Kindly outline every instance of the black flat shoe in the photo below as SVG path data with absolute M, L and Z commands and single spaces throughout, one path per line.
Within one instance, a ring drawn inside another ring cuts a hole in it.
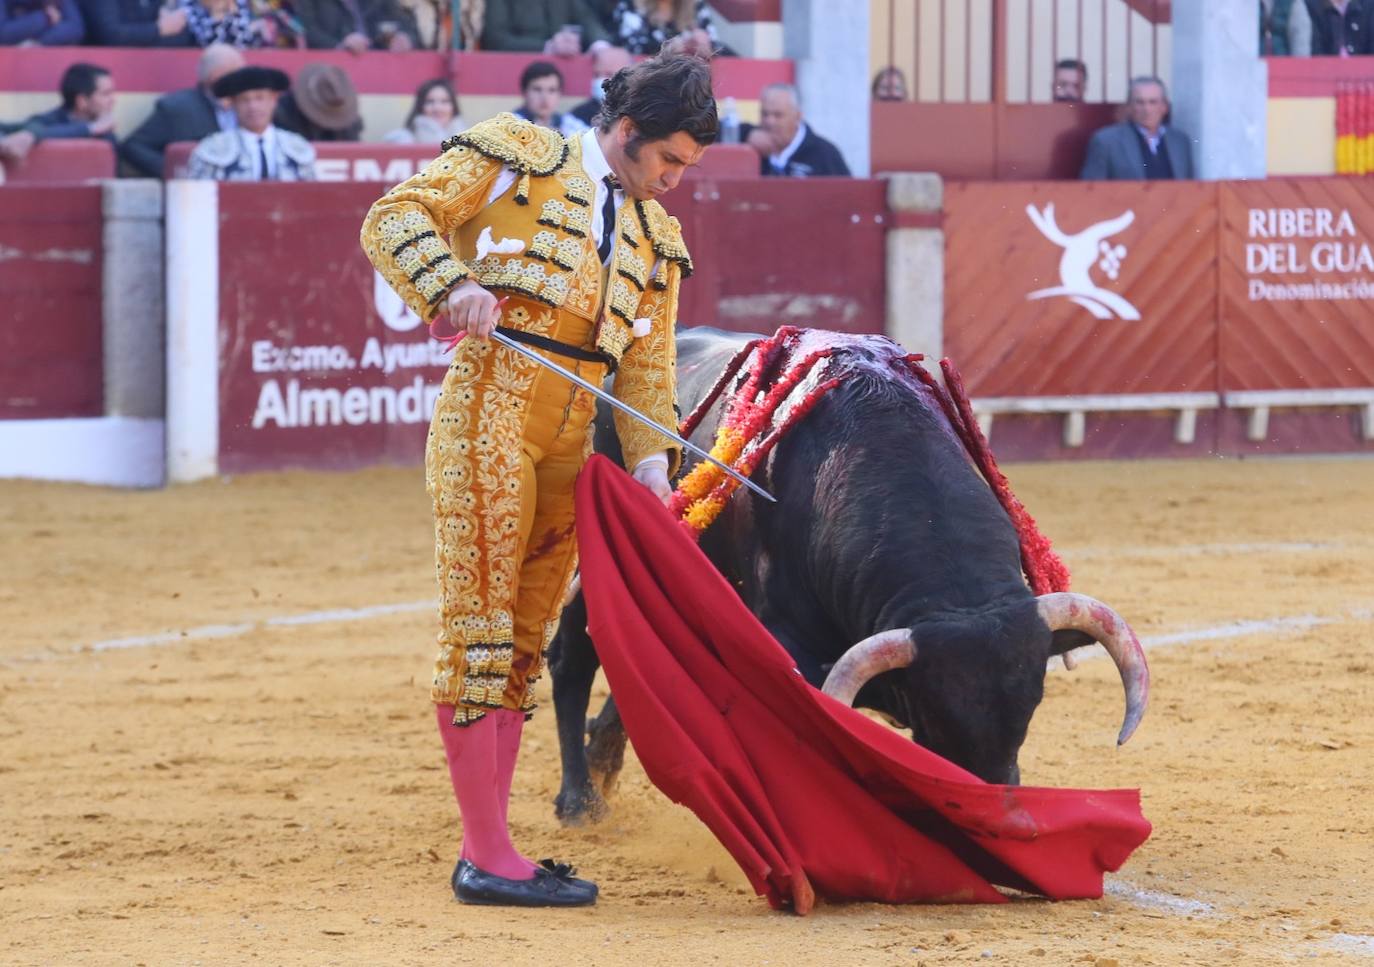
M 460 901 L 468 904 L 535 907 L 571 907 L 593 905 L 596 901 L 596 888 L 592 883 L 589 890 L 564 877 L 543 867 L 537 869 L 531 879 L 521 880 L 502 877 L 482 871 L 466 860 L 460 860 L 454 871 L 451 881 L 455 896 Z
M 569 864 L 559 862 L 549 858 L 541 859 L 539 866 L 542 870 L 570 884 L 587 891 L 595 898 L 599 892 L 598 886 L 594 882 L 575 877 L 576 869 Z

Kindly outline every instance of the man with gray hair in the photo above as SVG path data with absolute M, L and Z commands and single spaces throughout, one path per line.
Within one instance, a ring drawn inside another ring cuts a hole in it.
M 243 56 L 237 48 L 217 42 L 205 48 L 198 62 L 198 82 L 195 87 L 170 93 L 158 99 L 153 112 L 119 147 L 120 158 L 140 176 L 162 178 L 165 150 L 170 143 L 181 141 L 198 141 L 213 133 L 234 128 L 237 124 L 234 111 L 211 93 L 212 85 L 222 77 L 244 66 Z
M 1170 109 L 1166 87 L 1158 77 L 1139 77 L 1131 80 L 1126 120 L 1099 130 L 1091 138 L 1080 177 L 1084 180 L 1153 180 L 1170 179 L 1187 180 L 1195 177 L 1192 154 L 1192 138 L 1166 122 Z
M 795 85 L 779 83 L 766 86 L 760 96 L 760 125 L 741 125 L 741 138 L 759 153 L 761 175 L 766 176 L 814 177 L 823 176 L 851 176 L 841 152 L 834 144 L 815 133 L 803 120 L 799 93 Z

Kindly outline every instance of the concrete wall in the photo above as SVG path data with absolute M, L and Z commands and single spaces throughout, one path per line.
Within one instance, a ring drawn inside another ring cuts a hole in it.
M 840 148 L 853 175 L 866 178 L 870 170 L 869 10 L 865 3 L 846 4 L 841 16 L 833 0 L 783 0 L 784 56 L 794 61 L 798 88 L 801 92 L 806 123 Z
M 163 188 L 161 181 L 134 179 L 103 183 L 103 323 L 105 414 L 109 416 L 162 419 L 164 411 Z
M 886 312 L 886 334 L 910 351 L 924 353 L 929 358 L 938 360 L 943 352 L 944 278 L 945 237 L 940 221 L 943 204 L 943 183 L 938 175 L 923 173 L 899 173 L 888 176 L 888 197 L 889 215 L 894 221 L 887 234 Z

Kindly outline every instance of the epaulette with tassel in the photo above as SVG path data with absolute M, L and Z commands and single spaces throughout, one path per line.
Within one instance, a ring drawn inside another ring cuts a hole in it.
M 667 287 L 666 262 L 674 262 L 679 265 L 682 278 L 688 278 L 693 272 L 693 263 L 684 242 L 679 221 L 668 214 L 661 204 L 653 200 L 635 202 L 644 234 L 648 237 L 657 256 L 662 260 L 653 278 L 654 285 L 661 290 Z
M 465 146 L 502 163 L 518 174 L 515 202 L 528 205 L 530 176 L 550 176 L 566 162 L 569 150 L 568 141 L 556 131 L 539 126 L 509 113 L 502 113 L 444 141 L 442 147 L 445 152 L 459 146 Z

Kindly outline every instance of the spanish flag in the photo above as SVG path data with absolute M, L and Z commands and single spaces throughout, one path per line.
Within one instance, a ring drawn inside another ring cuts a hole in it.
M 1341 174 L 1366 175 L 1374 172 L 1374 85 L 1367 83 L 1344 83 L 1337 90 L 1336 120 L 1336 173 Z

